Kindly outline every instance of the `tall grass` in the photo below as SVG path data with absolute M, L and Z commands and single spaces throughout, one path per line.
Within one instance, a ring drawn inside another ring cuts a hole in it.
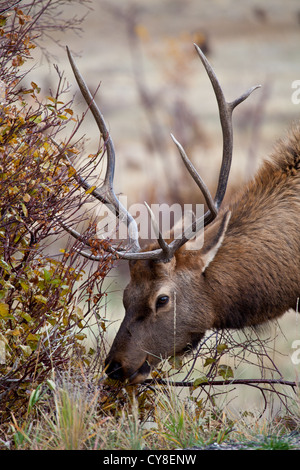
M 143 399 L 136 389 L 119 389 L 116 396 L 112 397 L 114 389 L 93 380 L 87 380 L 85 375 L 74 377 L 68 374 L 63 377 L 57 377 L 36 389 L 30 396 L 26 416 L 17 419 L 13 416 L 10 424 L 1 436 L 0 448 L 43 450 L 75 450 L 84 449 L 107 450 L 179 449 L 217 445 L 229 442 L 241 445 L 250 445 L 256 448 L 300 448 L 300 441 L 297 437 L 300 427 L 300 411 L 299 396 L 295 396 L 293 417 L 282 416 L 271 420 L 260 418 L 253 411 L 237 417 L 225 410 L 203 408 L 188 396 L 183 398 L 171 387 L 162 387 L 149 392 L 149 397 Z M 107 402 L 107 397 L 121 405 L 113 409 L 110 401 Z

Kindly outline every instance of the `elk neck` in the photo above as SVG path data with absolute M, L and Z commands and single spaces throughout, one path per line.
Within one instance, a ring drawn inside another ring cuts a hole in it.
M 222 243 L 214 257 L 202 274 L 199 284 L 201 291 L 205 293 L 205 298 L 199 304 L 199 309 L 207 309 L 213 321 L 213 328 L 240 328 L 259 325 L 280 315 L 291 308 L 295 309 L 300 292 L 300 279 L 299 218 L 300 196 L 300 130 L 296 127 L 287 140 L 279 143 L 272 158 L 264 163 L 255 177 L 235 199 L 218 217 L 219 220 L 230 209 L 231 215 Z M 206 233 L 205 244 L 210 242 L 210 226 Z M 201 257 L 201 252 L 197 255 Z

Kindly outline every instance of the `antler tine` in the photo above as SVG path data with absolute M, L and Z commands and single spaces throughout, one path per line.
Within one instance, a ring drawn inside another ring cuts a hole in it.
M 177 140 L 171 133 L 171 137 L 175 144 L 186 167 L 202 193 L 208 206 L 209 212 L 215 218 L 218 212 L 213 199 L 208 188 L 203 180 L 187 156 L 185 151 L 181 144 Z
M 214 201 L 216 209 L 218 210 L 223 200 L 226 190 L 231 165 L 233 146 L 232 113 L 235 107 L 242 102 L 256 89 L 260 87 L 259 85 L 253 87 L 232 102 L 228 103 L 226 101 L 222 89 L 216 76 L 211 66 L 203 53 L 197 44 L 194 44 L 197 52 L 204 66 L 213 87 L 218 105 L 223 137 L 223 151 L 222 162 L 217 189 Z M 213 213 L 212 215 L 207 222 L 209 222 L 213 219 Z
M 128 234 L 132 252 L 138 252 L 140 248 L 138 240 L 138 231 L 136 222 L 129 212 L 125 209 L 116 196 L 114 191 L 113 184 L 115 165 L 115 153 L 114 146 L 103 116 L 98 107 L 76 64 L 68 47 L 67 48 L 67 52 L 70 63 L 79 88 L 94 117 L 96 123 L 104 140 L 107 154 L 107 168 L 103 184 L 101 188 L 95 188 L 91 194 L 96 198 L 102 202 L 110 205 L 110 209 L 114 212 L 121 222 L 126 222 L 128 229 Z M 78 175 L 77 177 L 78 183 L 85 189 L 89 189 L 92 187 Z
M 145 201 L 144 203 L 150 216 L 152 225 L 154 229 L 156 237 L 161 248 L 166 258 L 172 257 L 171 252 L 169 246 L 165 240 L 164 239 L 161 232 L 160 231 L 154 215 L 153 212 L 149 206 Z

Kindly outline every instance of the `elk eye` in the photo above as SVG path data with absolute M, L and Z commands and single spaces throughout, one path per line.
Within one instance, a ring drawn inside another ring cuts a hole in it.
M 165 305 L 169 302 L 169 297 L 165 295 L 161 295 L 163 296 L 159 296 L 156 301 L 156 309 L 157 309 L 164 306 Z

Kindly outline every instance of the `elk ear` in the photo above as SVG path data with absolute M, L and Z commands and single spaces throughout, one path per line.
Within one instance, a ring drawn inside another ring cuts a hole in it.
M 227 211 L 224 215 L 206 230 L 204 234 L 204 245 L 201 251 L 201 258 L 203 263 L 202 272 L 203 273 L 214 258 L 219 249 L 223 242 L 224 238 L 228 225 L 231 216 L 231 212 Z

